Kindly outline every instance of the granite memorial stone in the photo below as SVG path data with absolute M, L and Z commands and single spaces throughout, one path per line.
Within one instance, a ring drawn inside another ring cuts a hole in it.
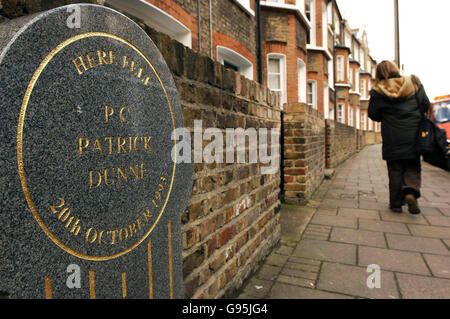
M 59 8 L 39 14 L 13 20 L 0 24 L 0 105 L 1 112 L 0 185 L 1 202 L 0 211 L 0 292 L 11 298 L 183 298 L 181 243 L 181 216 L 189 201 L 193 178 L 192 164 L 176 164 L 171 155 L 178 143 L 171 138 L 173 130 L 183 126 L 179 97 L 171 74 L 162 56 L 146 33 L 126 16 L 106 7 L 86 4 L 79 4 Z

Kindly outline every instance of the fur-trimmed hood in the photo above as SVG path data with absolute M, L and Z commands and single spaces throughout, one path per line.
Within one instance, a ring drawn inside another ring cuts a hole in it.
M 417 76 L 411 75 L 397 78 L 393 78 L 381 81 L 374 86 L 373 90 L 384 96 L 391 99 L 400 99 L 409 98 L 413 96 L 418 90 L 420 86 L 420 81 Z

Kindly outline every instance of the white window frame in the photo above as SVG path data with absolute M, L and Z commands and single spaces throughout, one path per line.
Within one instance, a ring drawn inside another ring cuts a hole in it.
M 252 81 L 254 78 L 254 66 L 250 61 L 240 54 L 228 48 L 221 46 L 217 46 L 217 61 L 222 64 L 226 61 L 238 67 L 240 73 Z
M 356 92 L 360 93 L 360 71 L 358 68 L 356 71 L 356 76 L 355 83 L 356 81 L 355 90 Z
M 248 13 L 253 16 L 255 16 L 255 13 L 253 9 L 251 9 L 250 2 L 252 0 L 234 0 L 238 5 Z
M 298 98 L 299 102 L 303 103 L 307 103 L 307 71 L 305 62 L 301 59 L 298 59 Z
M 287 103 L 287 86 L 286 82 L 287 80 L 286 73 L 287 75 L 286 68 L 286 57 L 284 54 L 276 53 L 269 53 L 267 56 L 267 81 L 269 89 L 276 92 L 280 92 L 281 94 L 281 103 L 282 105 L 286 103 Z M 278 59 L 280 62 L 280 89 L 273 89 L 269 87 L 270 83 L 269 76 L 271 75 L 269 71 L 269 60 L 272 59 Z
M 337 116 L 337 121 L 340 123 L 345 124 L 345 104 L 343 103 L 338 103 Z
M 350 66 L 349 64 L 348 71 L 348 81 L 351 87 L 353 86 L 354 80 L 354 69 L 350 67 Z
M 367 131 L 367 117 L 366 112 L 361 112 L 361 116 L 362 128 L 364 131 Z
M 307 104 L 314 109 L 318 110 L 318 98 L 317 81 L 315 80 L 308 80 L 308 85 L 307 89 L 308 91 L 308 95 Z M 312 91 L 310 91 L 310 84 L 312 84 Z M 312 97 L 312 101 L 310 101 L 310 96 Z
M 323 3 L 322 1 L 322 47 L 324 48 L 328 48 L 328 13 L 327 6 L 324 1 Z
M 345 58 L 343 55 L 338 55 L 337 58 L 337 81 L 340 82 L 345 82 L 345 72 L 344 68 Z
M 327 82 L 324 82 L 324 103 L 323 101 L 324 107 L 324 117 L 325 119 L 329 119 L 329 115 L 330 111 L 329 106 L 330 103 L 329 98 L 329 87 Z
M 144 0 L 129 0 L 125 1 L 121 0 L 107 0 L 106 3 L 117 9 L 119 9 L 140 19 L 146 24 L 158 31 L 167 35 L 188 47 L 192 48 L 192 31 L 175 18 L 156 6 L 151 4 Z
M 348 120 L 347 118 L 348 122 L 347 121 L 348 125 L 349 126 L 353 127 L 354 125 L 354 111 L 352 107 L 350 106 L 348 106 Z
M 317 0 L 304 0 L 310 3 L 310 20 L 311 28 L 309 32 L 310 32 L 310 41 L 309 45 L 314 46 L 316 46 L 317 41 L 316 28 L 316 5 L 315 1 Z M 306 12 L 305 10 L 305 14 L 306 16 Z
M 361 124 L 361 113 L 359 108 L 357 108 L 356 113 L 356 129 L 360 130 Z
M 328 81 L 329 87 L 334 88 L 334 61 L 335 60 L 331 59 L 329 60 L 328 61 Z
M 361 82 L 362 86 L 361 90 L 361 94 L 363 98 L 367 98 L 367 81 L 366 79 L 362 79 Z

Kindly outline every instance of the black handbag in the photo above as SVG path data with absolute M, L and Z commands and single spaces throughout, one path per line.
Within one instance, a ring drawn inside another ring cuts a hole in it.
M 446 139 L 446 132 L 437 126 L 429 119 L 425 117 L 425 110 L 423 109 L 418 97 L 416 93 L 416 99 L 418 103 L 420 112 L 422 117 L 419 127 L 419 134 L 417 142 L 417 150 L 420 155 L 424 155 L 437 153 L 441 154 L 446 158 L 446 150 L 447 146 Z
M 424 116 L 425 111 L 423 108 L 416 93 L 416 98 L 422 118 L 419 127 L 419 134 L 417 142 L 417 150 L 419 154 L 423 156 L 424 161 L 432 165 L 446 170 L 450 170 L 450 163 L 447 150 L 446 132 L 437 126 L 429 119 Z

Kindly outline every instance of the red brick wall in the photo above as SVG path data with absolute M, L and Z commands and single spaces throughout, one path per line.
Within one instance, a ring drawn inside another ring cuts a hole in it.
M 280 172 L 270 175 L 260 175 L 261 164 L 213 164 L 195 164 L 194 186 L 189 206 L 182 217 L 183 255 L 183 267 L 185 282 L 185 293 L 187 298 L 216 298 L 225 296 L 237 289 L 280 239 L 279 210 Z M 281 128 L 279 96 L 255 82 L 251 81 L 205 56 L 200 55 L 163 35 L 150 30 L 149 34 L 161 51 L 173 72 L 181 98 L 185 126 L 192 129 L 194 120 L 203 120 L 204 129 L 209 127 L 226 128 Z

